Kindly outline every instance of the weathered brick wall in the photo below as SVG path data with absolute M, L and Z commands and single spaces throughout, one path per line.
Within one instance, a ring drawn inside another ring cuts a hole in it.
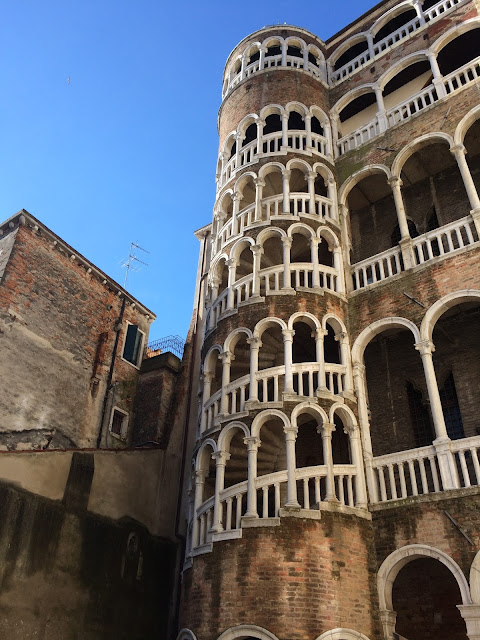
M 363 633 L 372 640 L 381 640 L 378 621 L 375 576 L 370 522 L 349 515 L 324 512 L 320 521 L 291 518 L 282 519 L 281 527 L 243 529 L 243 539 L 216 543 L 211 554 L 194 558 L 193 567 L 184 573 L 184 595 L 180 627 L 189 627 L 200 639 L 214 640 L 229 627 L 240 624 L 253 624 L 266 628 L 281 640 L 311 640 L 327 630 L 338 627 L 340 619 L 343 626 Z
M 13 248 L 3 276 L 0 288 L 0 338 L 3 370 L 9 374 L 0 376 L 0 406 L 2 439 L 6 447 L 19 448 L 94 446 L 99 428 L 103 401 L 115 338 L 114 324 L 121 312 L 121 298 L 113 288 L 88 269 L 82 261 L 71 257 L 74 253 L 40 229 L 36 230 L 28 223 L 18 228 Z M 126 303 L 120 332 L 113 379 L 116 384 L 113 402 L 131 414 L 139 371 L 121 358 L 127 321 L 138 325 L 148 338 L 149 323 L 144 313 Z M 106 331 L 106 343 L 95 366 L 99 337 Z M 112 437 L 109 446 L 117 446 Z

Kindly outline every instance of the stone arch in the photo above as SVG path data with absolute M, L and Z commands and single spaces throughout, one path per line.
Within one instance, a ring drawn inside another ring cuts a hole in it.
M 274 171 L 279 170 L 282 175 L 285 170 L 285 166 L 278 162 L 269 162 L 261 167 L 258 173 L 259 178 L 265 178 L 265 176 Z
M 217 343 L 210 348 L 206 354 L 203 360 L 203 365 L 204 373 L 206 373 L 205 368 L 205 367 L 209 367 L 210 361 L 214 352 L 217 351 L 219 356 L 222 352 L 222 347 L 221 345 Z
M 317 117 L 323 127 L 330 127 L 330 122 L 328 116 L 325 111 L 316 105 L 312 105 L 308 110 L 306 114 Z
M 303 235 L 308 238 L 315 237 L 315 232 L 311 227 L 306 224 L 302 223 L 296 223 L 288 227 L 287 233 L 288 237 L 292 237 L 296 233 Z
M 213 278 L 217 275 L 218 270 L 220 266 L 221 261 L 224 260 L 225 262 L 229 259 L 226 253 L 222 253 L 217 255 L 211 265 L 209 271 L 208 282 L 211 287 Z
M 250 329 L 243 327 L 239 327 L 230 333 L 225 340 L 224 345 L 224 352 L 230 351 L 235 348 L 235 346 L 238 340 L 242 335 L 246 335 L 250 339 L 253 335 Z
M 449 309 L 463 302 L 474 300 L 480 301 L 480 290 L 462 290 L 450 293 L 446 295 L 432 305 L 427 311 L 422 321 L 420 331 L 421 340 L 432 340 L 433 330 L 438 319 Z
M 374 93 L 374 83 L 369 83 L 356 88 L 349 91 L 340 98 L 331 109 L 331 113 L 338 116 L 343 109 L 351 102 L 357 98 L 367 93 Z
M 334 329 L 336 334 L 339 333 L 346 333 L 346 329 L 345 325 L 342 320 L 332 313 L 327 313 L 322 320 L 322 328 L 325 329 L 328 322 Z
M 451 148 L 454 144 L 453 138 L 448 134 L 441 132 L 432 132 L 419 137 L 407 144 L 395 158 L 392 164 L 391 175 L 399 178 L 403 167 L 410 157 L 420 149 L 431 144 L 438 143 L 447 143 Z
M 339 203 L 342 205 L 346 205 L 348 196 L 351 190 L 363 179 L 373 174 L 379 174 L 384 173 L 387 180 L 391 178 L 391 172 L 389 168 L 384 165 L 369 165 L 352 174 L 341 186 L 339 190 Z
M 284 429 L 290 427 L 290 422 L 288 418 L 282 411 L 275 409 L 268 409 L 261 412 L 255 416 L 251 426 L 251 435 L 254 437 L 259 437 L 260 432 L 261 428 L 269 419 L 276 418 L 280 419 L 283 423 Z
M 239 625 L 235 627 L 232 627 L 222 633 L 217 640 L 233 640 L 247 638 L 254 638 L 257 640 L 279 640 L 276 636 L 264 628 L 254 625 L 250 625 Z
M 283 37 L 279 36 L 269 36 L 269 37 L 265 39 L 262 43 L 262 47 L 266 50 L 271 46 L 278 46 L 282 47 L 284 45 L 285 41 Z
M 177 640 L 197 640 L 197 639 L 194 633 L 189 629 L 183 628 L 185 629 L 180 630 L 180 631 L 177 637 Z
M 260 118 L 263 122 L 269 115 L 276 114 L 282 116 L 283 113 L 285 113 L 285 109 L 282 105 L 276 104 L 270 104 L 262 108 L 260 112 Z
M 235 421 L 223 428 L 219 436 L 218 441 L 218 451 L 229 451 L 231 441 L 236 429 L 240 429 L 244 433 L 245 437 L 249 437 L 250 433 L 248 428 L 243 422 Z
M 235 138 L 236 132 L 237 131 L 231 131 L 226 137 L 223 143 L 221 151 L 222 153 L 226 153 L 231 150 L 232 147 L 236 140 Z
M 259 119 L 257 114 L 249 114 L 245 116 L 244 116 L 240 122 L 237 127 L 237 134 L 242 134 L 240 135 L 244 136 L 247 129 L 251 124 L 255 124 L 258 120 Z
M 338 628 L 328 631 L 327 631 L 317 638 L 316 640 L 369 640 L 365 635 L 357 631 L 345 628 Z
M 335 414 L 339 415 L 346 429 L 350 432 L 352 432 L 358 429 L 358 423 L 355 415 L 351 409 L 343 403 L 337 402 L 331 406 L 329 413 L 329 420 L 332 424 L 334 421 Z
M 474 604 L 480 604 L 480 550 L 476 555 L 472 563 L 470 571 L 470 581 L 471 599 Z
M 268 239 L 275 236 L 279 236 L 281 238 L 287 237 L 287 233 L 284 230 L 277 227 L 273 227 L 262 230 L 257 237 L 257 244 L 262 245 Z
M 429 60 L 427 50 L 420 50 L 422 51 L 417 51 L 403 58 L 383 73 L 377 81 L 378 85 L 382 91 L 391 79 L 404 69 L 415 63 L 420 61 Z
M 359 334 L 354 343 L 352 349 L 352 359 L 353 363 L 362 363 L 364 351 L 369 342 L 378 334 L 389 328 L 406 328 L 412 332 L 415 344 L 421 341 L 420 334 L 418 327 L 410 320 L 400 317 L 389 317 L 376 321 L 369 325 Z
M 286 165 L 287 172 L 293 169 L 299 169 L 300 171 L 307 172 L 312 170 L 311 165 L 307 162 L 304 160 L 298 158 L 294 158 L 294 159 L 289 160 Z
M 291 42 L 292 41 L 297 44 L 293 44 L 292 46 L 296 46 L 300 44 L 299 48 L 303 50 L 307 49 L 307 45 L 305 41 L 301 38 L 298 36 L 289 36 L 284 41 L 286 46 L 289 46 Z
M 257 50 L 255 51 L 260 51 L 261 45 L 260 41 L 255 41 L 257 42 L 250 43 L 243 52 L 242 55 L 242 59 L 248 60 L 252 53 L 253 48 Z
M 331 180 L 335 181 L 334 175 L 333 174 L 331 170 L 324 164 L 320 162 L 318 162 L 313 165 L 312 170 L 323 177 L 327 182 Z
M 418 544 L 412 544 L 398 549 L 389 555 L 383 562 L 378 572 L 377 581 L 380 606 L 381 610 L 393 611 L 392 596 L 393 585 L 396 578 L 401 569 L 408 563 L 416 559 L 423 558 L 431 558 L 439 561 L 449 569 L 455 578 L 459 587 L 462 600 L 462 604 L 467 605 L 472 603 L 468 583 L 461 569 L 455 561 L 442 551 L 428 545 Z
M 326 240 L 330 248 L 336 248 L 340 246 L 338 238 L 334 232 L 328 227 L 322 226 L 318 228 L 316 233 L 319 238 Z
M 256 173 L 251 171 L 247 171 L 240 176 L 236 181 L 234 185 L 233 192 L 238 192 L 243 198 L 243 190 L 245 186 L 249 179 L 255 180 L 257 177 Z
M 203 442 L 198 451 L 195 457 L 195 471 L 205 470 L 204 464 L 209 460 L 208 455 L 206 452 L 207 447 L 211 447 L 213 453 L 217 453 L 217 446 L 214 440 L 209 438 Z M 208 470 L 208 463 L 205 468 Z
M 413 8 L 413 3 L 411 0 L 407 0 L 399 4 L 394 7 L 385 13 L 380 17 L 374 23 L 370 28 L 369 31 L 372 35 L 374 37 L 378 31 L 392 19 L 408 10 Z
M 305 413 L 309 414 L 311 417 L 316 419 L 319 418 L 323 424 L 329 422 L 328 416 L 324 409 L 317 404 L 310 401 L 306 401 L 296 405 L 293 410 L 291 416 L 291 422 L 292 426 L 297 427 L 297 422 L 298 416 Z
M 215 208 L 217 213 L 224 210 L 223 207 L 224 206 L 223 202 L 228 195 L 231 199 L 233 196 L 233 191 L 231 188 L 227 188 L 218 199 Z
M 457 37 L 475 28 L 480 28 L 480 17 L 476 17 L 454 26 L 439 37 L 432 45 L 430 49 L 434 54 L 438 54 L 444 47 Z
M 480 119 L 480 104 L 471 110 L 461 119 L 456 128 L 454 136 L 454 145 L 463 145 L 464 139 L 467 132 L 474 122 Z
M 249 245 L 253 247 L 255 243 L 254 239 L 248 236 L 244 236 L 235 242 L 232 246 L 230 252 L 231 258 L 238 259 L 243 250 Z
M 262 333 L 268 328 L 275 325 L 279 325 L 282 330 L 286 330 L 287 326 L 284 320 L 274 317 L 268 317 L 264 318 L 257 323 L 253 332 L 253 336 L 256 337 L 261 338 Z
M 352 47 L 357 44 L 361 42 L 366 41 L 366 32 L 361 32 L 350 37 L 346 40 L 333 52 L 328 60 L 329 64 L 334 67 L 338 59 Z
M 302 321 L 309 325 L 313 329 L 320 329 L 320 323 L 317 317 L 312 314 L 308 312 L 299 311 L 291 315 L 288 321 L 288 329 L 293 329 L 294 323 L 298 321 Z

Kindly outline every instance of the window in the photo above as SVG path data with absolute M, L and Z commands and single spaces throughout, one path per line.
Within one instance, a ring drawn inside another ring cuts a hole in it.
M 141 360 L 144 334 L 136 325 L 128 323 L 123 352 L 123 359 L 138 367 Z
M 112 435 L 121 439 L 125 439 L 127 431 L 128 423 L 128 413 L 116 407 L 115 407 L 112 412 L 109 431 Z

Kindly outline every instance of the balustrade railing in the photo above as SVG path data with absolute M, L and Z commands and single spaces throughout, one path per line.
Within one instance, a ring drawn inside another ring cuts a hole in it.
M 414 254 L 415 261 L 417 265 L 421 264 L 436 257 L 444 255 L 455 251 L 478 241 L 478 237 L 474 223 L 470 216 L 460 219 L 444 226 L 417 237 L 413 240 Z
M 445 77 L 443 80 L 445 88 L 447 94 L 450 94 L 477 80 L 480 76 L 480 56 L 479 56 L 462 67 L 454 71 Z
M 228 289 L 225 289 L 216 299 L 212 305 L 210 312 L 211 314 L 211 320 L 212 326 L 215 326 L 218 322 L 220 318 L 226 310 L 227 306 Z
M 193 541 L 194 547 L 200 546 L 200 547 L 210 543 L 212 539 L 212 535 L 211 528 L 213 523 L 214 505 L 214 497 L 212 497 L 206 501 L 198 508 L 196 517 L 198 518 L 198 541 Z
M 373 44 L 373 50 L 376 57 L 384 53 L 401 41 L 405 39 L 415 31 L 422 25 L 421 19 L 417 16 L 403 25 L 376 43 Z
M 360 54 L 335 71 L 332 71 L 331 76 L 331 80 L 335 83 L 339 82 L 352 74 L 359 69 L 366 65 L 371 59 L 370 51 L 366 50 Z
M 357 290 L 388 278 L 401 272 L 403 268 L 400 249 L 398 246 L 352 265 L 353 289 Z
M 227 397 L 227 408 L 229 415 L 231 415 L 245 411 L 245 404 L 249 397 L 250 375 L 248 374 L 228 384 L 225 389 L 225 393 Z
M 204 414 L 204 418 L 201 422 L 202 429 L 200 430 L 203 432 L 213 427 L 215 422 L 215 419 L 220 412 L 220 408 L 221 400 L 222 390 L 220 389 L 208 399 L 205 403 L 203 410 Z
M 426 22 L 432 21 L 437 18 L 442 17 L 446 13 L 453 9 L 464 0 L 443 0 L 429 9 L 423 11 Z
M 398 123 L 409 118 L 416 113 L 429 106 L 438 100 L 437 92 L 433 85 L 429 85 L 429 86 L 395 107 L 386 112 L 389 126 L 393 126 Z
M 237 308 L 240 303 L 245 302 L 253 295 L 253 274 L 248 274 L 240 279 L 233 285 L 234 291 L 234 303 Z
M 282 146 L 283 139 L 283 135 L 282 131 L 273 132 L 273 133 L 262 135 L 262 150 L 264 154 L 279 154 Z
M 264 403 L 281 401 L 281 395 L 285 388 L 285 367 L 282 365 L 259 371 L 256 376 L 258 387 L 258 401 Z M 296 363 L 292 365 L 293 394 L 304 397 L 314 397 L 320 386 L 320 363 Z M 346 366 L 329 363 L 325 363 L 325 379 L 326 389 L 336 396 L 340 394 L 345 390 Z
M 480 466 L 479 462 L 480 444 L 480 437 L 475 436 L 473 437 L 451 441 L 450 447 L 455 459 L 460 485 L 461 487 L 480 486 Z
M 373 120 L 351 133 L 341 138 L 337 141 L 337 145 L 338 153 L 341 155 L 357 147 L 375 137 L 380 133 L 378 119 L 376 116 Z

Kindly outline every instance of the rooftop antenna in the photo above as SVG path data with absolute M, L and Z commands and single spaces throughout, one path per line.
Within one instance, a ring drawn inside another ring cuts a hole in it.
M 141 247 L 137 242 L 132 242 L 130 245 L 130 249 L 128 258 L 122 262 L 121 266 L 126 269 L 125 278 L 123 287 L 126 288 L 127 281 L 130 269 L 136 272 L 140 271 L 140 267 L 133 266 L 133 263 L 136 262 L 142 265 L 149 266 L 147 263 L 141 260 L 136 256 L 135 251 L 137 249 L 149 254 L 150 252 Z

